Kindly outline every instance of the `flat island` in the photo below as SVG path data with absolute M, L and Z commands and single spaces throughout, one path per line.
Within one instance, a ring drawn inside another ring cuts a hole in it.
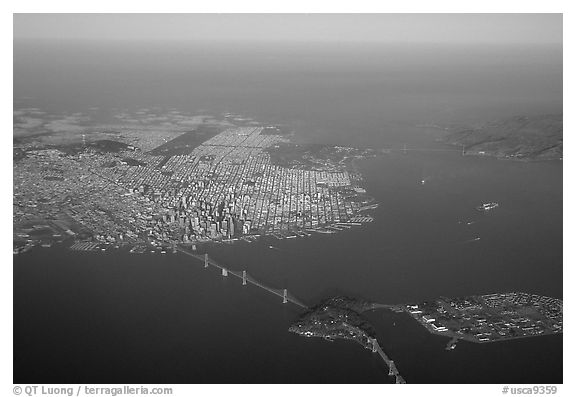
M 483 343 L 501 341 L 519 338 L 561 333 L 563 326 L 563 303 L 560 299 L 519 292 L 499 293 L 458 298 L 440 298 L 435 301 L 404 305 L 404 310 L 408 313 L 430 332 L 436 334 L 477 343 Z

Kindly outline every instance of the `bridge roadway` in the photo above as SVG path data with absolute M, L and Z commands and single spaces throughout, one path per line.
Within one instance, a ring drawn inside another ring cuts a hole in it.
M 290 302 L 302 308 L 307 309 L 306 305 L 291 294 L 285 289 L 279 289 L 273 288 L 262 283 L 255 279 L 245 271 L 231 270 L 220 264 L 206 254 L 200 255 L 189 252 L 181 247 L 178 246 L 174 248 L 180 252 L 193 257 L 204 263 L 205 267 L 209 265 L 217 268 L 221 270 L 223 276 L 233 275 L 233 276 L 237 277 L 243 281 L 243 285 L 250 283 L 282 298 L 284 303 Z
M 400 374 L 395 365 L 394 361 L 389 358 L 385 353 L 380 346 L 378 342 L 375 338 L 370 338 L 372 345 L 372 351 L 377 352 L 389 367 L 389 371 L 388 376 L 395 376 L 396 383 L 406 383 L 402 376 Z
M 384 149 L 386 150 L 400 152 L 411 152 L 409 151 L 416 152 L 457 152 L 462 153 L 462 149 L 450 149 L 430 148 L 396 148 L 392 149 Z
M 202 255 L 194 254 L 178 246 L 173 249 L 190 256 L 204 263 L 204 267 L 212 266 L 221 270 L 223 276 L 232 275 L 242 280 L 244 285 L 250 283 L 267 291 L 283 298 L 283 303 L 290 302 L 302 308 L 307 309 L 307 306 L 289 293 L 286 289 L 277 289 L 267 286 L 256 280 L 244 271 L 231 270 L 220 264 L 206 254 Z M 387 365 L 389 369 L 388 376 L 395 376 L 396 383 L 406 383 L 399 373 L 393 361 L 384 352 L 375 338 L 368 339 L 372 344 L 372 352 L 378 353 Z M 375 304 L 371 305 L 370 309 L 383 308 L 389 309 L 394 307 L 393 305 Z
M 465 145 L 459 145 L 460 147 L 459 149 L 453 148 L 432 148 L 420 147 L 422 148 L 414 147 L 411 148 L 406 145 L 402 148 L 384 148 L 383 150 L 387 152 L 402 152 L 406 154 L 408 152 L 460 152 L 463 156 L 466 155 Z

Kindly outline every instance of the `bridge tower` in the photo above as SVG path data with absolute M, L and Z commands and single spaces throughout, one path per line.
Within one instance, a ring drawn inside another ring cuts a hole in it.
M 246 270 L 243 270 L 242 275 L 242 285 L 246 285 L 247 283 L 247 275 Z
M 389 367 L 389 371 L 388 375 L 391 376 L 395 375 L 395 371 L 394 372 L 393 368 L 395 369 L 395 366 L 394 361 L 390 360 Z
M 206 252 L 204 255 L 204 268 L 207 268 L 208 266 L 208 255 Z
M 374 338 L 369 338 L 370 341 L 372 345 L 372 352 L 375 353 L 377 352 L 377 340 Z
M 288 293 L 287 289 L 284 289 L 283 292 L 283 302 L 284 304 L 288 302 Z
M 228 272 L 226 268 L 222 268 L 222 276 L 226 277 L 228 276 Z

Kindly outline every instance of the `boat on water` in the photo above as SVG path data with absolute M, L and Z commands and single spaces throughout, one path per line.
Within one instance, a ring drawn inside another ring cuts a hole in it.
M 447 351 L 454 350 L 456 347 L 456 343 L 458 342 L 458 338 L 454 337 L 446 344 L 445 350 L 449 350 Z
M 484 203 L 477 207 L 475 208 L 479 211 L 488 211 L 495 208 L 499 206 L 499 204 L 495 202 L 491 202 L 487 203 Z

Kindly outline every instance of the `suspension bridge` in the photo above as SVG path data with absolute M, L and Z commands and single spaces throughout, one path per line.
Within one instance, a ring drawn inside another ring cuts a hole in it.
M 273 288 L 260 282 L 248 274 L 246 270 L 239 271 L 230 269 L 222 265 L 212 258 L 206 253 L 202 255 L 195 254 L 186 250 L 181 247 L 175 247 L 174 249 L 203 262 L 205 269 L 211 266 L 220 270 L 223 277 L 233 276 L 242 280 L 242 285 L 252 284 L 282 298 L 283 304 L 292 303 L 302 308 L 307 309 L 306 305 L 295 297 L 286 289 Z M 371 352 L 379 354 L 389 368 L 388 376 L 395 376 L 396 383 L 406 383 L 399 373 L 393 361 L 385 353 L 380 346 L 376 338 L 368 338 L 372 346 Z M 374 304 L 370 309 L 383 308 L 392 308 L 392 305 Z
M 242 285 L 252 284 L 282 298 L 282 303 L 291 303 L 305 309 L 309 308 L 305 304 L 294 296 L 286 289 L 274 288 L 264 284 L 253 277 L 244 270 L 240 271 L 236 270 L 232 270 L 222 265 L 212 258 L 206 253 L 203 255 L 194 254 L 180 247 L 176 247 L 175 249 L 204 263 L 204 268 L 207 268 L 211 266 L 220 270 L 223 277 L 233 276 L 242 280 Z
M 462 156 L 466 156 L 466 149 L 465 145 L 460 145 L 460 149 L 454 148 L 432 148 L 420 147 L 422 148 L 416 147 L 409 147 L 405 143 L 402 148 L 391 148 L 383 149 L 390 152 L 394 151 L 399 152 L 406 154 L 409 152 L 459 152 Z
M 387 365 L 389 369 L 388 376 L 395 376 L 395 383 L 399 384 L 400 383 L 406 383 L 402 376 L 400 374 L 395 365 L 394 361 L 389 358 L 382 349 L 379 344 L 376 338 L 369 338 L 369 340 L 372 345 L 372 353 L 378 353 L 383 360 L 384 360 Z

